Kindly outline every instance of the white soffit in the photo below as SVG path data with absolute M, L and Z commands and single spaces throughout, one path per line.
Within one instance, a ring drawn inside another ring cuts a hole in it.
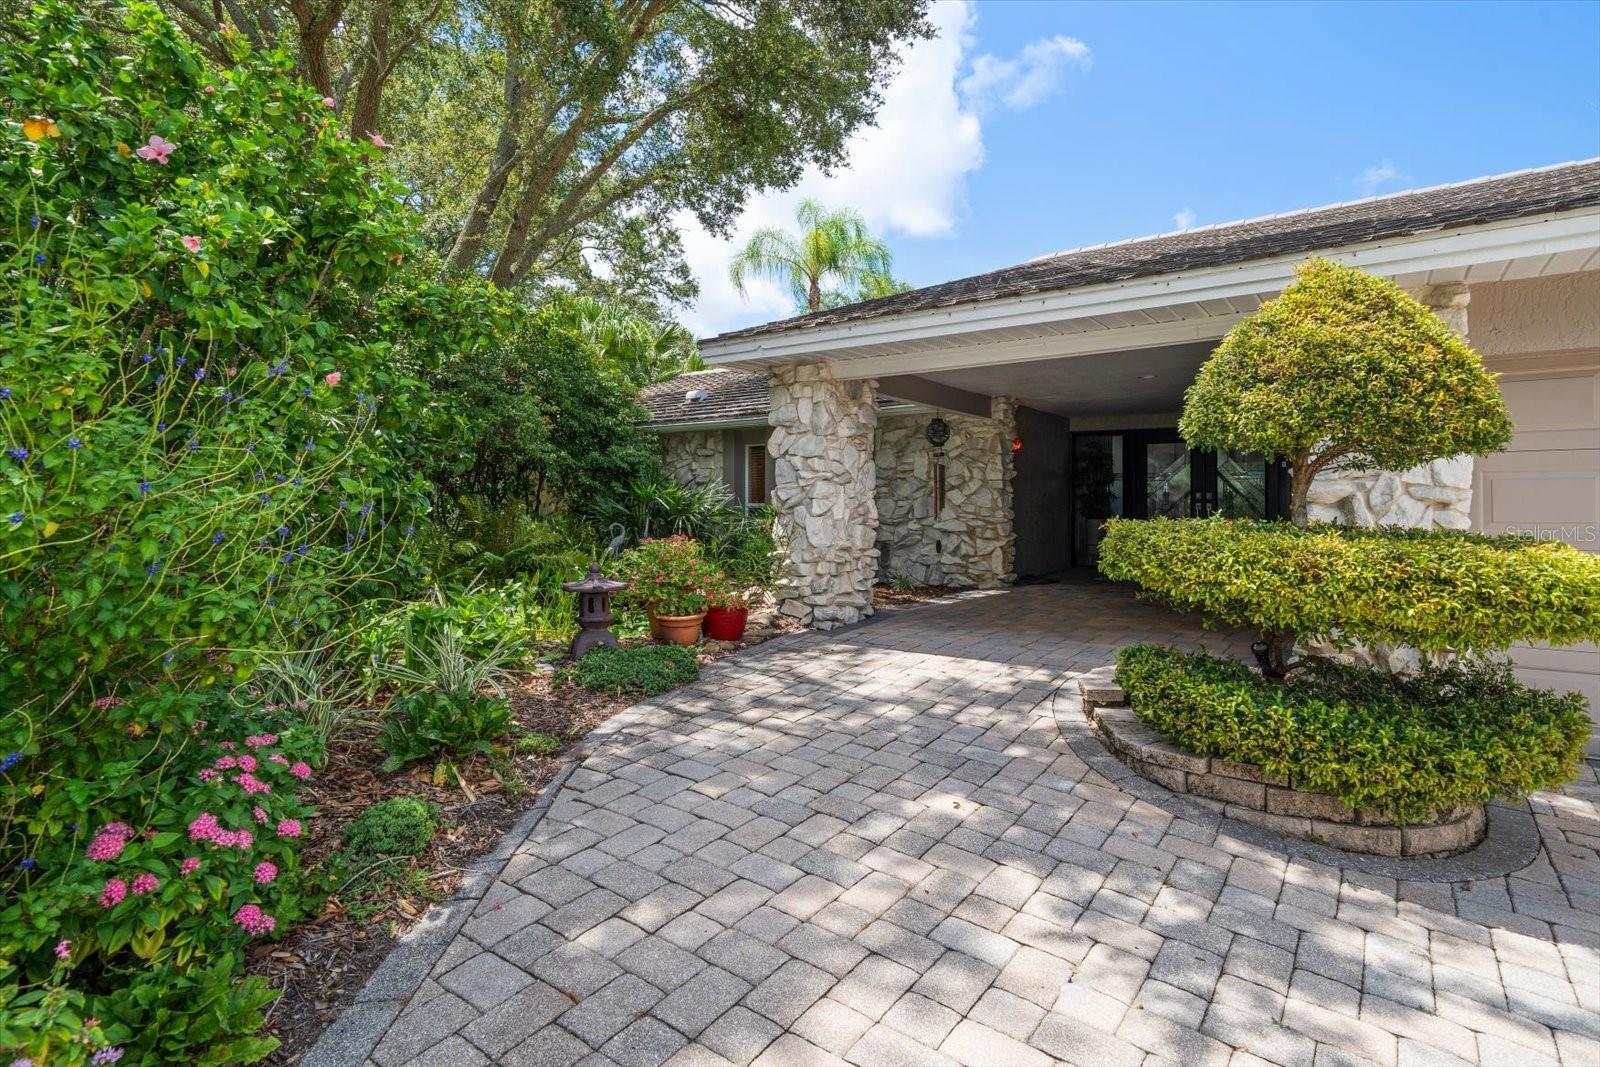
M 739 365 L 754 369 L 771 360 L 828 358 L 840 375 L 855 378 L 1051 358 L 1112 350 L 1154 347 L 1217 338 L 1287 284 L 1296 266 L 1316 254 L 1389 277 L 1409 288 L 1449 282 L 1485 283 L 1600 269 L 1600 208 L 1503 222 L 1036 295 L 1000 299 L 704 345 L 701 354 L 709 365 Z

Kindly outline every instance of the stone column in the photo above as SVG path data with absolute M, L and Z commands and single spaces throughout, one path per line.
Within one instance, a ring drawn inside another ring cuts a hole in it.
M 874 440 L 877 418 L 874 380 L 839 382 L 826 362 L 783 364 L 772 369 L 769 451 L 774 460 L 775 537 L 779 554 L 776 594 L 781 612 L 820 630 L 857 621 L 872 612 L 872 588 L 877 569 Z
M 1002 503 L 994 517 L 995 534 L 999 543 L 1000 559 L 998 581 L 1005 585 L 1016 581 L 1015 562 L 1014 492 L 1015 466 L 1012 444 L 1017 435 L 1016 410 L 1015 398 L 994 395 L 991 399 L 991 419 L 995 422 L 999 432 L 1001 453 L 1001 477 L 1000 494 Z
M 1469 526 L 1474 457 L 1468 455 L 1435 460 L 1404 471 L 1343 471 L 1319 475 L 1308 491 L 1308 516 L 1313 521 L 1334 522 L 1367 527 L 1391 526 L 1466 530 Z M 1432 286 L 1418 298 L 1464 338 L 1468 337 L 1469 288 L 1463 283 Z

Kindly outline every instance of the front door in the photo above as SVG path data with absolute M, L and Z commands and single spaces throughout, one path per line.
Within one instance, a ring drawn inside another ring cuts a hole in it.
M 1287 474 L 1282 464 L 1241 453 L 1190 449 L 1173 430 L 1151 430 L 1074 433 L 1073 438 L 1073 494 L 1072 552 L 1075 565 L 1094 566 L 1105 519 L 1112 517 L 1149 518 L 1202 517 L 1217 514 L 1234 518 L 1284 517 L 1287 513 Z

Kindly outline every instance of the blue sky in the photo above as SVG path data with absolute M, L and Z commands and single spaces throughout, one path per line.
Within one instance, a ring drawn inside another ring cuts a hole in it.
M 704 295 L 685 318 L 701 335 L 786 314 L 788 297 L 774 289 L 733 294 L 723 276 L 732 248 L 756 225 L 784 224 L 801 194 L 860 209 L 892 246 L 898 276 L 919 286 L 999 267 L 1063 249 L 1600 155 L 1600 2 L 1374 4 L 1139 4 L 940 0 L 933 7 L 941 36 L 912 50 L 888 93 L 879 126 L 858 136 L 849 166 L 830 176 L 809 175 L 798 189 L 756 197 L 731 242 L 685 227 L 686 245 Z

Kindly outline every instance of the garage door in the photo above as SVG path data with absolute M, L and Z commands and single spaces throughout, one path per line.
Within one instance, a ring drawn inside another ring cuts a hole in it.
M 1475 467 L 1474 527 L 1492 533 L 1518 531 L 1565 542 L 1587 552 L 1600 552 L 1600 350 L 1491 360 L 1488 366 L 1501 374 L 1501 388 L 1516 427 L 1513 442 L 1506 452 L 1479 459 Z M 1580 692 L 1587 697 L 1596 726 L 1589 753 L 1600 757 L 1600 646 L 1590 644 L 1560 648 L 1528 644 L 1512 649 L 1519 673 L 1530 684 Z

